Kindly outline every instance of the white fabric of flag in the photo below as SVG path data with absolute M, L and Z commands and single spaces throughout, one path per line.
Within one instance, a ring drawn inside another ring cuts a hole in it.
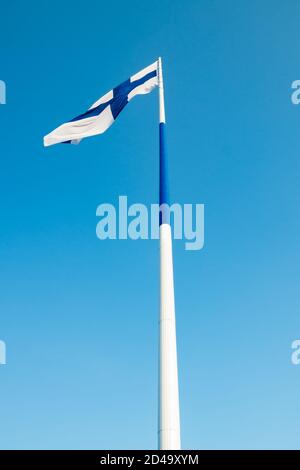
M 77 144 L 84 138 L 103 133 L 111 126 L 125 106 L 134 96 L 151 92 L 158 84 L 158 63 L 157 61 L 140 71 L 118 86 L 114 88 L 99 99 L 84 113 L 61 125 L 44 137 L 44 146 L 49 146 L 60 143 L 72 143 Z

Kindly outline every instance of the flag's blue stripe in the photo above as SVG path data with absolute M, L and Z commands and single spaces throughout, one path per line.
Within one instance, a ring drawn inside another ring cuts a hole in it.
M 157 76 L 157 70 L 150 72 L 143 77 L 133 82 L 129 79 L 113 89 L 113 98 L 105 103 L 100 104 L 96 107 L 76 117 L 68 122 L 74 122 L 83 119 L 91 117 L 98 116 L 107 106 L 111 105 L 112 114 L 115 119 L 125 106 L 128 102 L 128 94 L 138 86 L 145 83 L 145 82 L 154 77 Z
M 82 119 L 91 117 L 99 115 L 106 107 L 110 104 L 111 100 L 107 102 L 102 104 L 101 104 L 94 108 L 89 110 L 86 112 L 70 120 L 69 122 L 73 122 L 78 121 Z
M 159 221 L 160 225 L 164 223 L 170 224 L 169 198 L 168 182 L 167 175 L 167 157 L 166 153 L 165 132 L 165 123 L 160 123 L 159 126 L 159 179 L 159 205 L 166 205 L 161 207 L 160 214 L 160 219 Z

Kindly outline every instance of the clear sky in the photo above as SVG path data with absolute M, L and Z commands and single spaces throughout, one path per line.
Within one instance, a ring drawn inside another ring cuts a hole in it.
M 183 448 L 299 448 L 299 407 L 300 367 L 291 365 L 291 342 L 300 338 L 299 260 L 299 237 L 300 107 L 291 104 L 291 82 L 300 78 L 299 31 L 300 3 L 296 0 L 181 0 L 86 1 L 30 1 L 4 2 L 1 8 L 0 49 L 0 79 L 7 83 L 7 104 L 0 106 L 0 337 L 7 345 L 7 366 L 0 366 L 0 448 L 155 449 L 157 444 L 158 241 L 100 241 L 96 236 L 96 207 L 103 202 L 115 203 L 120 195 L 128 195 L 129 202 L 156 203 L 158 192 L 158 119 L 157 92 L 133 100 L 106 134 L 86 140 L 78 146 L 60 145 L 43 149 L 42 137 L 61 123 L 85 111 L 97 98 L 162 55 L 166 90 L 167 132 L 172 202 L 205 204 L 205 248 L 199 252 L 185 251 L 183 241 L 174 242 L 176 302 Z

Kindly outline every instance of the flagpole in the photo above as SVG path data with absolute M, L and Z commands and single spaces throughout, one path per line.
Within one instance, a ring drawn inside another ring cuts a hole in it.
M 181 448 L 180 439 L 180 427 L 179 404 L 178 381 L 176 334 L 174 291 L 173 270 L 172 241 L 170 221 L 167 173 L 165 142 L 165 126 L 166 122 L 165 115 L 163 78 L 161 57 L 158 62 L 159 98 L 159 189 L 159 202 L 162 207 L 160 215 L 160 227 L 159 231 L 160 241 L 160 307 L 159 330 L 159 427 L 158 431 L 159 449 L 166 450 L 178 450 Z

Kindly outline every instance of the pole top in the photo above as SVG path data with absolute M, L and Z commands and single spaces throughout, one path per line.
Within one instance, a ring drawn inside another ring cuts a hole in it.
M 159 88 L 163 88 L 163 80 L 162 63 L 162 58 L 160 57 L 158 57 L 158 82 Z
M 163 79 L 162 64 L 161 57 L 159 57 L 158 60 L 158 77 L 159 97 L 159 115 L 160 123 L 165 123 L 166 121 L 165 114 L 164 95 L 164 88 Z

